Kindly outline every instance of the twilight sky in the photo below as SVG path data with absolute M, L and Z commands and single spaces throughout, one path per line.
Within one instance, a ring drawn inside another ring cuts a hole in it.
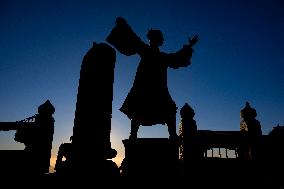
M 195 119 L 199 129 L 214 130 L 239 130 L 240 116 L 240 111 L 248 100 L 258 113 L 257 119 L 261 122 L 263 133 L 267 134 L 277 124 L 284 125 L 284 58 L 283 54 L 284 34 L 284 3 L 280 0 L 227 0 L 144 0 L 126 1 L 108 0 L 47 0 L 43 1 L 31 0 L 0 0 L 0 121 L 17 121 L 33 115 L 37 112 L 37 107 L 48 99 L 55 107 L 55 129 L 52 153 L 54 162 L 60 143 L 68 142 L 72 132 L 79 75 L 82 58 L 94 42 L 105 42 L 106 37 L 114 26 L 115 18 L 122 15 L 133 29 L 143 40 L 147 42 L 146 34 L 149 28 L 159 29 L 163 32 L 165 40 L 160 50 L 166 52 L 174 52 L 187 42 L 188 38 L 198 33 L 200 38 L 192 58 L 192 65 L 175 70 L 168 69 L 168 85 L 170 93 L 178 106 L 177 125 L 180 120 L 179 111 L 185 102 L 189 103 L 196 112 Z M 119 109 L 132 85 L 139 60 L 139 55 L 127 57 L 117 52 L 114 87 L 112 129 L 111 139 L 113 148 L 119 151 L 115 160 L 119 165 L 124 155 L 124 148 L 121 140 L 128 138 L 130 130 L 130 121 Z M 166 126 L 157 125 L 150 127 L 140 127 L 137 137 L 169 137 Z M 14 141 L 14 132 L 0 132 L 0 150 L 9 149 L 23 149 L 23 145 Z

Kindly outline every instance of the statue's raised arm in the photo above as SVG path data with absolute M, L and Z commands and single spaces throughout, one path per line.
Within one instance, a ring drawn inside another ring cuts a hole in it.
M 199 35 L 195 35 L 195 36 L 191 38 L 188 40 L 188 44 L 184 45 L 180 50 L 174 53 L 171 53 L 167 54 L 167 58 L 166 59 L 168 64 L 170 68 L 172 68 L 176 69 L 180 67 L 185 67 L 191 64 L 191 58 L 194 51 L 193 51 L 192 47 L 196 44 L 199 39 Z
M 124 18 L 120 17 L 117 17 L 116 20 L 115 24 L 116 24 L 108 36 L 107 35 L 106 41 L 112 45 L 121 53 L 127 56 L 130 56 L 136 54 L 141 45 L 144 44 L 143 42 L 132 29 Z

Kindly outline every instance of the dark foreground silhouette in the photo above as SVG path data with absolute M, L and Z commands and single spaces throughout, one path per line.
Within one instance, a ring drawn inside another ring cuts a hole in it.
M 127 181 L 135 179 L 139 180 L 136 185 L 145 184 L 150 180 L 162 184 L 175 184 L 180 183 L 190 187 L 201 188 L 208 187 L 229 188 L 233 187 L 246 188 L 280 188 L 284 186 L 283 162 L 284 156 L 284 126 L 277 125 L 268 135 L 263 135 L 260 122 L 256 119 L 257 113 L 247 101 L 244 108 L 240 110 L 241 116 L 240 129 L 235 131 L 221 131 L 199 130 L 194 118 L 195 112 L 187 102 L 180 110 L 179 136 L 176 135 L 176 126 L 175 119 L 177 107 L 168 92 L 166 71 L 168 67 L 177 68 L 189 65 L 193 50 L 191 46 L 198 41 L 198 37 L 193 38 L 191 42 L 176 53 L 168 54 L 160 52 L 158 48 L 164 41 L 161 32 L 157 30 L 149 30 L 150 45 L 144 44 L 131 29 L 124 19 L 118 17 L 116 25 L 106 40 L 122 53 L 128 55 L 139 54 L 141 58 L 133 86 L 121 108 L 122 112 L 132 120 L 131 137 L 123 140 L 125 151 L 125 158 L 119 168 L 111 159 L 116 156 L 116 150 L 112 149 L 110 140 L 113 92 L 114 72 L 116 57 L 116 50 L 107 43 L 94 43 L 83 59 L 80 74 L 73 130 L 70 143 L 63 143 L 59 148 L 54 174 L 48 172 L 54 127 L 54 120 L 52 116 L 56 109 L 48 100 L 38 107 L 38 114 L 17 122 L 0 122 L 0 131 L 16 130 L 15 141 L 25 143 L 25 149 L 12 151 L 0 150 L 1 178 L 18 178 L 23 177 L 35 181 L 38 176 L 45 178 L 47 182 L 54 183 L 61 180 L 65 184 L 92 183 L 94 187 L 97 183 L 103 183 L 103 187 L 113 184 L 117 186 L 128 186 L 115 181 Z M 151 125 L 156 123 L 168 123 L 170 138 L 136 138 L 139 125 Z
M 159 178 L 170 178 L 166 181 L 169 185 L 177 182 L 200 188 L 208 186 L 226 188 L 227 184 L 234 183 L 234 187 L 249 188 L 247 187 L 280 188 L 283 184 L 283 171 L 284 145 L 284 126 L 276 125 L 268 135 L 262 135 L 260 122 L 256 120 L 256 111 L 247 103 L 241 111 L 242 120 L 240 124 L 240 131 L 220 131 L 198 130 L 194 117 L 194 111 L 187 103 L 182 107 L 180 113 L 181 117 L 180 130 L 180 142 L 174 141 L 167 138 L 138 138 L 134 140 L 124 139 L 123 143 L 125 147 L 125 157 L 119 169 L 114 163 L 103 156 L 104 152 L 98 152 L 93 155 L 89 154 L 93 159 L 84 160 L 76 159 L 73 143 L 66 143 L 61 145 L 58 153 L 57 172 L 48 174 L 47 170 L 47 161 L 50 157 L 50 135 L 52 131 L 54 121 L 51 116 L 55 110 L 48 101 L 39 107 L 39 114 L 18 122 L 0 122 L 1 131 L 16 130 L 15 140 L 24 142 L 26 146 L 25 150 L 2 150 L 0 158 L 3 163 L 1 169 L 1 178 L 36 178 L 40 176 L 48 182 L 62 182 L 66 184 L 71 184 L 70 179 L 75 183 L 91 178 L 87 183 L 101 183 L 101 178 L 111 181 L 119 181 L 118 185 L 131 178 L 146 178 L 152 181 L 165 181 Z M 41 126 L 49 128 L 40 130 Z M 89 140 L 95 145 L 95 140 Z M 251 120 L 246 123 L 246 119 Z M 66 160 L 62 161 L 63 156 Z M 83 165 L 88 167 L 79 167 Z M 112 183 L 104 183 L 108 185 Z

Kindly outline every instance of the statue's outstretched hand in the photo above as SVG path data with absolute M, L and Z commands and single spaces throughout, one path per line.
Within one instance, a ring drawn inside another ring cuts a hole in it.
M 194 38 L 189 39 L 189 44 L 190 46 L 194 46 L 197 42 L 199 39 L 199 35 L 198 34 L 193 37 Z

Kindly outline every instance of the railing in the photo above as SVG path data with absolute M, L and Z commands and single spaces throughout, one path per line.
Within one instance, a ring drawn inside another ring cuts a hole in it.
M 33 126 L 35 123 L 35 119 L 37 114 L 35 114 L 35 115 L 24 119 L 19 121 L 13 122 L 0 122 L 0 131 L 6 131 L 15 130 L 19 130 L 25 128 L 27 126 Z
M 235 149 L 221 148 L 220 148 L 212 148 L 204 152 L 204 157 L 207 158 L 238 158 L 239 156 L 237 151 L 239 150 Z M 230 153 L 228 153 L 228 151 L 233 151 Z M 216 156 L 216 152 L 217 150 L 217 154 Z
M 237 159 L 242 158 L 245 152 L 246 148 L 245 147 L 249 144 L 249 140 L 247 136 L 239 131 L 218 131 L 202 130 L 198 130 L 193 134 L 187 137 L 189 138 L 184 140 L 182 145 L 183 151 L 182 157 L 189 158 L 193 157 L 196 159 L 219 158 L 233 158 Z

